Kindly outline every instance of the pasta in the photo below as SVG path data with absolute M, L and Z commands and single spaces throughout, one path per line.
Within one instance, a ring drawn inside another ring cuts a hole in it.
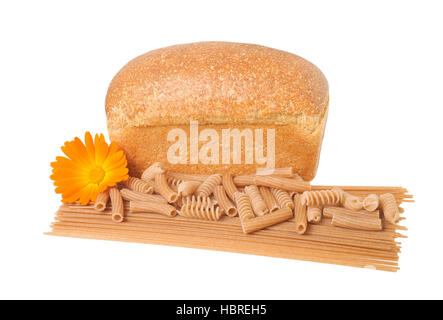
M 345 193 L 344 199 L 343 206 L 344 207 L 351 210 L 357 211 L 362 209 L 363 208 L 363 204 L 360 198 L 356 196 L 352 195 L 348 193 Z
M 245 192 L 248 196 L 250 200 L 255 215 L 260 216 L 267 214 L 269 212 L 265 202 L 262 197 L 259 191 L 257 186 L 253 185 L 245 187 Z
M 248 234 L 271 226 L 282 222 L 291 219 L 293 216 L 292 210 L 289 208 L 283 208 L 268 214 L 267 215 L 246 220 L 243 224 L 243 232 Z
M 225 191 L 223 185 L 219 185 L 215 187 L 214 194 L 216 200 L 218 204 L 223 210 L 227 216 L 232 217 L 236 216 L 238 212 L 237 213 L 237 209 L 235 206 L 228 198 Z
M 129 177 L 127 181 L 124 182 L 124 185 L 130 189 L 137 192 L 152 194 L 154 190 L 154 185 L 153 187 L 152 181 L 146 182 L 140 179 L 133 177 Z
M 292 209 L 294 208 L 294 204 L 290 196 L 286 191 L 279 189 L 271 188 L 271 191 L 273 195 L 277 201 L 280 207 L 281 208 L 288 207 Z
M 330 190 L 306 191 L 302 195 L 302 203 L 308 206 L 317 206 L 332 205 L 339 204 L 343 203 L 344 199 L 344 192 L 339 189 L 334 189 Z
M 209 176 L 198 188 L 196 192 L 197 195 L 203 197 L 208 197 L 213 193 L 214 189 L 216 186 L 221 184 L 222 180 L 220 175 L 216 174 Z
M 113 187 L 109 189 L 109 194 L 112 206 L 112 221 L 119 223 L 123 222 L 124 218 L 124 205 L 122 197 L 118 189 Z
M 105 191 L 97 195 L 97 197 L 94 204 L 94 209 L 98 211 L 104 211 L 106 208 L 109 197 L 109 190 L 105 190 Z
M 298 193 L 295 197 L 295 207 L 294 214 L 295 218 L 296 230 L 295 231 L 299 234 L 303 234 L 306 232 L 307 228 L 307 209 L 306 205 L 302 202 L 302 196 Z
M 398 206 L 394 196 L 390 193 L 386 193 L 379 196 L 380 203 L 380 207 L 382 208 L 385 219 L 391 223 L 396 224 L 399 220 L 400 218 Z
M 201 182 L 197 181 L 182 181 L 178 186 L 178 194 L 181 196 L 185 197 L 193 195 L 198 188 L 201 184 Z
M 235 201 L 237 206 L 238 214 L 242 223 L 249 219 L 253 219 L 255 216 L 248 197 L 247 194 L 240 192 L 236 192 L 234 195 Z
M 239 187 L 244 187 L 246 186 L 255 184 L 255 177 L 251 175 L 238 175 L 240 176 L 235 176 L 233 179 L 234 184 Z
M 181 216 L 209 220 L 219 220 L 222 214 L 220 208 L 213 203 L 210 198 L 197 196 L 197 197 L 193 196 L 191 197 L 187 197 L 183 199 L 184 203 L 179 213 Z
M 281 177 L 269 176 L 256 176 L 254 179 L 255 184 L 259 186 L 263 186 L 290 191 L 303 192 L 311 189 L 310 183 L 302 181 L 298 181 L 294 179 Z
M 155 191 L 165 198 L 169 203 L 175 203 L 178 199 L 178 195 L 175 191 L 171 189 L 167 182 L 166 175 L 163 173 L 155 175 Z
M 256 173 L 256 175 L 262 175 L 266 176 L 267 175 L 271 175 L 285 177 L 289 177 L 293 176 L 293 168 L 291 167 L 287 167 L 285 168 L 257 168 Z
M 234 200 L 234 193 L 238 191 L 237 187 L 235 185 L 231 174 L 229 173 L 224 173 L 222 177 L 222 183 L 225 190 L 230 199 Z
M 120 190 L 120 192 L 124 200 L 131 201 L 153 201 L 163 203 L 167 203 L 166 199 L 164 199 L 161 195 L 157 195 L 145 194 L 138 192 L 125 188 L 124 188 Z
M 172 206 L 168 204 L 161 203 L 152 201 L 153 202 L 143 201 L 130 201 L 130 206 L 129 211 L 133 213 L 156 213 L 171 217 L 172 217 L 176 216 L 177 212 L 177 210 Z
M 381 219 L 375 216 L 360 214 L 354 213 L 356 212 L 351 213 L 341 210 L 338 208 L 330 208 L 333 212 L 331 224 L 334 226 L 340 227 L 360 230 L 377 231 L 382 230 L 382 224 Z
M 378 210 L 370 212 L 371 211 L 362 210 L 356 211 L 349 209 L 338 207 L 326 207 L 323 209 L 323 213 L 324 217 L 328 218 L 332 218 L 335 213 L 344 214 L 348 216 L 354 216 L 358 218 L 361 217 L 380 218 L 380 213 Z
M 149 182 L 155 179 L 155 175 L 158 174 L 164 173 L 163 165 L 159 162 L 156 162 L 150 166 L 142 173 L 141 180 L 146 181 L 144 182 Z
M 377 195 L 375 194 L 369 194 L 363 201 L 363 208 L 368 211 L 375 211 L 379 206 L 379 199 Z
M 320 207 L 310 206 L 308 207 L 307 208 L 307 221 L 310 223 L 318 223 L 321 221 L 322 215 L 322 210 Z
M 279 209 L 279 205 L 278 205 L 277 201 L 273 195 L 271 191 L 268 187 L 259 187 L 260 192 L 264 200 L 269 211 L 269 212 L 273 212 Z

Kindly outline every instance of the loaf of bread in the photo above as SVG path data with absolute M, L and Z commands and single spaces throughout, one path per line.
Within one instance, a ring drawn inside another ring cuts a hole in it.
M 327 116 L 329 98 L 327 81 L 322 73 L 315 65 L 300 57 L 290 53 L 257 45 L 223 42 L 202 42 L 168 47 L 149 52 L 134 59 L 121 69 L 111 82 L 106 99 L 106 112 L 110 139 L 116 142 L 126 153 L 131 176 L 139 176 L 146 167 L 155 162 L 161 161 L 169 165 L 171 169 L 178 172 L 211 174 L 228 170 L 234 174 L 254 173 L 257 168 L 290 167 L 307 181 L 312 180 L 316 173 Z

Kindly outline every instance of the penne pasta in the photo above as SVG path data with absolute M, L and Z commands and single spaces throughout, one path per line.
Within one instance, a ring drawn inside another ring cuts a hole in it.
M 239 187 L 244 187 L 246 186 L 255 184 L 255 176 L 251 175 L 238 175 L 237 177 L 236 175 L 233 179 L 234 184 Z
M 155 213 L 160 214 L 171 217 L 175 217 L 177 213 L 177 212 L 176 208 L 168 204 L 156 202 L 152 201 L 153 202 L 143 201 L 130 201 L 130 206 L 129 211 L 133 213 Z
M 287 191 L 279 189 L 271 188 L 271 191 L 278 203 L 280 208 L 288 207 L 292 209 L 294 208 L 294 204 L 290 196 Z
M 336 210 L 339 208 L 333 208 L 333 214 L 331 224 L 334 226 L 359 230 L 377 231 L 382 230 L 382 224 L 381 219 L 375 216 L 360 214 L 354 212 L 350 213 L 342 210 Z
M 168 203 L 175 203 L 178 199 L 178 194 L 169 186 L 167 182 L 166 175 L 163 173 L 155 175 L 155 191 L 165 198 L 166 199 Z
M 123 199 L 118 189 L 114 187 L 110 188 L 109 189 L 109 194 L 112 206 L 112 221 L 119 223 L 123 222 L 124 218 L 124 206 Z
M 222 177 L 222 183 L 225 190 L 227 194 L 231 200 L 234 200 L 234 193 L 238 191 L 238 190 L 235 184 L 234 183 L 232 175 L 229 173 L 224 173 Z
M 302 192 L 306 191 L 311 190 L 311 186 L 308 182 L 298 181 L 294 179 L 281 177 L 267 176 L 255 176 L 254 181 L 257 186 L 264 186 L 273 188 L 278 189 L 282 189 L 288 191 Z
M 379 199 L 377 195 L 375 194 L 369 194 L 363 201 L 363 208 L 368 211 L 375 211 L 379 206 Z
M 269 214 L 251 219 L 246 220 L 243 224 L 243 232 L 249 234 L 258 231 L 285 221 L 291 219 L 293 216 L 292 210 L 289 208 L 282 208 Z
M 142 173 L 141 180 L 148 182 L 152 181 L 155 179 L 155 175 L 158 174 L 164 173 L 165 171 L 163 168 L 163 164 L 159 162 L 156 162 L 150 166 Z
M 179 195 L 184 197 L 191 196 L 193 195 L 201 184 L 201 182 L 197 181 L 182 181 L 178 186 L 178 193 Z
M 250 200 L 255 215 L 260 216 L 267 214 L 269 211 L 264 200 L 263 199 L 256 185 L 252 185 L 250 186 L 246 186 L 245 188 L 245 192 L 248 196 Z
M 147 182 L 137 178 L 133 177 L 129 177 L 129 179 L 122 183 L 128 188 L 134 191 L 142 193 L 152 194 L 154 190 L 154 186 L 152 182 L 152 181 Z
M 312 206 L 308 206 L 307 209 L 307 221 L 310 223 L 317 223 L 321 222 L 322 214 L 322 209 L 319 207 Z
M 269 211 L 269 212 L 273 212 L 279 209 L 280 208 L 276 200 L 271 191 L 268 187 L 259 187 L 260 192 L 264 200 Z
M 356 196 L 352 195 L 348 193 L 345 193 L 344 198 L 343 207 L 351 210 L 358 211 L 362 209 L 363 208 L 363 204 L 360 198 Z
M 94 203 L 94 209 L 98 211 L 103 211 L 106 209 L 108 200 L 109 198 L 109 190 L 105 190 L 105 191 L 97 195 L 97 197 Z
M 151 201 L 163 203 L 167 203 L 167 200 L 165 199 L 160 195 L 156 195 L 146 194 L 130 190 L 131 189 L 124 188 L 120 190 L 120 192 L 124 200 L 131 201 L 145 201 L 149 202 Z
M 213 192 L 216 186 L 221 184 L 222 180 L 220 175 L 219 174 L 215 174 L 210 176 L 200 185 L 196 191 L 196 194 L 201 197 L 209 197 Z
M 380 195 L 379 199 L 380 203 L 380 206 L 383 211 L 384 216 L 387 221 L 393 224 L 395 224 L 399 221 L 400 217 L 400 215 L 397 203 L 394 196 L 390 193 L 388 193 Z
M 233 203 L 229 200 L 227 196 L 224 187 L 221 185 L 215 186 L 214 195 L 218 205 L 220 206 L 228 217 L 234 217 L 238 214 L 237 209 Z
M 362 217 L 362 218 L 366 217 L 373 218 L 380 218 L 380 213 L 378 210 L 370 212 L 371 211 L 363 210 L 355 211 L 353 210 L 340 207 L 325 207 L 323 210 L 323 215 L 327 218 L 332 218 L 334 214 L 335 213 L 344 214 L 348 216 L 354 216 L 358 218 Z
M 301 198 L 303 197 L 299 194 L 297 194 L 294 199 L 295 205 L 294 213 L 296 229 L 295 231 L 299 234 L 303 234 L 306 232 L 307 228 L 307 208 L 305 204 L 303 204 Z

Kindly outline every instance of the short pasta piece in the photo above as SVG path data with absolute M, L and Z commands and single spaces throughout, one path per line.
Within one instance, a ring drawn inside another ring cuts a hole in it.
M 124 200 L 131 201 L 151 201 L 163 203 L 167 203 L 167 200 L 165 199 L 160 195 L 156 195 L 146 194 L 138 192 L 125 188 L 124 188 L 120 190 L 120 192 Z
M 348 193 L 345 193 L 343 205 L 344 208 L 356 211 L 360 210 L 363 208 L 363 204 L 360 198 L 356 196 L 352 195 Z
M 238 175 L 240 176 L 235 176 L 233 179 L 234 184 L 239 187 L 244 187 L 246 186 L 255 184 L 255 176 L 251 175 Z
M 206 197 L 193 196 L 189 197 L 183 198 L 183 205 L 179 213 L 181 216 L 215 221 L 219 220 L 222 214 L 220 208 L 213 203 L 210 198 Z
M 233 203 L 231 202 L 227 196 L 223 186 L 219 185 L 215 187 L 214 194 L 216 200 L 218 204 L 223 210 L 227 216 L 232 217 L 234 217 L 238 214 L 237 209 Z
M 137 213 L 156 213 L 171 217 L 172 217 L 176 216 L 177 212 L 176 208 L 168 204 L 161 203 L 157 202 L 137 201 L 130 201 L 130 212 Z
M 178 186 L 178 194 L 181 196 L 185 197 L 193 195 L 201 184 L 201 182 L 197 181 L 182 181 Z
M 383 211 L 384 216 L 387 221 L 394 224 L 398 222 L 400 218 L 400 215 L 397 203 L 394 196 L 390 193 L 386 193 L 379 196 L 380 204 L 380 206 Z
M 262 176 L 271 175 L 285 177 L 292 177 L 293 175 L 293 168 L 291 167 L 287 167 L 283 168 L 257 168 L 256 173 L 256 175 L 264 175 Z
M 285 221 L 291 219 L 293 216 L 292 210 L 289 208 L 283 208 L 263 216 L 250 219 L 246 220 L 243 224 L 243 233 L 251 233 L 271 226 Z
M 249 219 L 253 219 L 255 217 L 248 195 L 244 193 L 240 192 L 236 192 L 234 195 L 235 201 L 237 206 L 238 214 L 242 223 Z
M 271 191 L 273 195 L 277 201 L 280 207 L 281 208 L 288 207 L 292 209 L 294 208 L 294 204 L 290 196 L 287 191 L 279 189 L 273 188 L 271 188 Z
M 363 201 L 363 208 L 368 211 L 375 211 L 379 206 L 379 199 L 377 195 L 375 194 L 369 194 Z
M 106 208 L 109 197 L 109 190 L 105 190 L 105 191 L 97 195 L 97 197 L 94 203 L 94 209 L 98 211 L 104 211 Z
M 367 215 L 356 213 L 351 210 L 345 211 L 340 208 L 331 208 L 333 212 L 331 224 L 334 226 L 352 229 L 373 231 L 377 231 L 382 230 L 382 224 L 381 219 L 374 215 Z
M 234 193 L 238 191 L 238 190 L 235 184 L 234 183 L 232 175 L 229 173 L 225 173 L 222 177 L 222 183 L 225 190 L 230 199 L 234 200 Z
M 311 186 L 309 182 L 302 181 L 298 181 L 294 179 L 282 177 L 268 176 L 255 176 L 254 181 L 256 185 L 269 187 L 277 189 L 282 189 L 288 191 L 302 192 L 306 191 L 311 190 Z
M 152 182 L 152 181 L 147 182 L 137 178 L 133 177 L 129 177 L 127 181 L 123 182 L 124 185 L 128 188 L 134 191 L 143 193 L 152 194 L 154 190 L 154 186 Z
M 112 221 L 119 223 L 124 221 L 124 206 L 123 199 L 118 189 L 113 187 L 109 189 L 109 194 L 111 202 L 112 208 L 112 215 L 111 217 Z
M 302 196 L 299 194 L 297 194 L 294 199 L 295 204 L 294 217 L 295 217 L 296 231 L 299 234 L 303 234 L 306 232 L 307 228 L 307 208 L 305 204 L 303 204 L 301 200 Z
M 246 194 L 248 195 L 254 212 L 257 216 L 261 216 L 266 214 L 269 212 L 266 204 L 259 191 L 257 186 L 253 185 L 249 186 L 246 186 L 245 189 Z
M 380 213 L 378 210 L 370 212 L 371 211 L 362 210 L 356 211 L 340 207 L 325 207 L 323 210 L 323 216 L 326 218 L 332 218 L 334 214 L 338 213 L 339 214 L 344 214 L 348 216 L 353 216 L 358 218 L 363 217 L 376 218 L 380 218 Z
M 178 194 L 169 186 L 167 182 L 166 175 L 163 173 L 155 175 L 155 191 L 165 198 L 169 203 L 175 203 L 178 199 Z
M 150 166 L 142 173 L 141 180 L 147 182 L 151 181 L 155 179 L 155 175 L 158 174 L 164 173 L 165 171 L 163 168 L 163 164 L 159 162 L 156 162 Z
M 318 223 L 321 221 L 322 217 L 322 210 L 320 207 L 310 206 L 308 207 L 307 208 L 307 221 L 310 223 Z
M 329 190 L 307 191 L 303 192 L 302 197 L 302 203 L 308 206 L 316 206 L 321 207 L 319 206 L 329 205 L 342 204 L 344 200 L 344 193 L 341 189 L 335 188 L 336 189 Z
M 210 176 L 209 176 L 198 188 L 196 192 L 197 195 L 201 197 L 209 197 L 213 192 L 216 186 L 221 184 L 222 180 L 220 175 L 219 174 L 215 174 Z
M 269 212 L 273 212 L 279 209 L 279 205 L 278 205 L 277 201 L 271 191 L 268 187 L 259 187 L 260 192 L 264 200 L 269 211 Z

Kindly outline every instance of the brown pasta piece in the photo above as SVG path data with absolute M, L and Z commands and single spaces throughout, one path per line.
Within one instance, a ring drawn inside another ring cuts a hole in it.
M 220 175 L 219 174 L 215 174 L 210 176 L 209 176 L 198 188 L 196 192 L 197 195 L 201 197 L 209 197 L 213 192 L 216 186 L 221 184 L 222 180 Z
M 277 201 L 271 191 L 268 187 L 259 187 L 260 192 L 264 200 L 269 211 L 269 212 L 273 212 L 279 209 L 279 205 L 278 205 Z
M 178 194 L 169 186 L 167 182 L 166 175 L 163 173 L 155 175 L 155 191 L 165 198 L 169 203 L 175 203 L 178 199 Z
M 311 186 L 310 186 L 309 182 L 299 181 L 289 178 L 270 176 L 255 176 L 254 181 L 256 185 L 269 187 L 277 189 L 282 189 L 288 191 L 302 192 L 306 191 L 311 190 Z
M 129 179 L 122 183 L 128 188 L 134 191 L 143 193 L 152 194 L 154 190 L 154 186 L 152 182 L 152 181 L 147 182 L 137 178 L 133 177 L 129 177 Z
M 266 204 L 259 191 L 257 186 L 253 185 L 249 186 L 246 186 L 245 189 L 246 194 L 248 195 L 254 212 L 257 216 L 261 216 L 266 214 L 269 212 Z
M 380 206 L 383 211 L 384 216 L 387 221 L 393 224 L 395 224 L 399 221 L 400 217 L 400 215 L 397 203 L 394 196 L 390 193 L 387 193 L 380 195 L 379 199 L 380 203 Z
M 165 170 L 163 168 L 163 164 L 159 162 L 156 162 L 150 166 L 142 173 L 141 180 L 146 181 L 144 182 L 149 182 L 155 179 L 156 174 L 160 174 L 165 172 Z
M 124 206 L 123 199 L 118 189 L 114 187 L 113 187 L 109 189 L 109 194 L 112 206 L 112 217 L 111 215 L 112 221 L 119 223 L 124 221 Z
M 236 192 L 234 195 L 235 201 L 237 206 L 238 214 L 242 223 L 247 220 L 249 219 L 253 219 L 255 216 L 248 196 L 244 193 L 240 192 Z
M 109 197 L 109 190 L 105 190 L 105 191 L 97 195 L 97 197 L 94 203 L 94 209 L 98 211 L 104 211 L 106 208 Z
M 222 183 L 225 190 L 230 199 L 234 200 L 234 193 L 238 191 L 238 190 L 235 184 L 234 183 L 232 175 L 229 173 L 225 173 L 222 177 Z
M 251 219 L 249 219 L 243 222 L 243 232 L 248 234 L 268 227 L 285 221 L 291 219 L 293 216 L 292 210 L 289 208 L 283 208 L 268 214 L 264 216 L 258 217 Z
M 270 175 L 284 177 L 292 177 L 293 175 L 293 168 L 291 167 L 287 167 L 283 168 L 257 168 L 256 173 L 256 175 L 260 175 L 265 176 Z
M 130 201 L 130 212 L 137 213 L 156 213 L 171 217 L 172 217 L 176 216 L 177 212 L 176 208 L 168 204 L 161 203 L 157 202 L 137 201 Z
M 299 234 L 303 234 L 306 232 L 307 228 L 307 208 L 305 204 L 301 201 L 302 196 L 298 193 L 295 197 L 295 208 L 294 212 L 296 228 L 296 232 Z
M 197 181 L 182 181 L 178 186 L 178 193 L 179 195 L 184 197 L 191 196 L 193 195 L 201 184 L 201 182 Z
M 213 203 L 209 197 L 191 196 L 193 197 L 189 197 L 183 198 L 183 205 L 179 213 L 181 216 L 215 221 L 219 220 L 222 214 L 220 208 Z
M 370 212 L 370 211 L 363 210 L 355 211 L 353 210 L 340 207 L 325 207 L 323 210 L 323 216 L 326 218 L 332 218 L 335 213 L 345 214 L 349 216 L 361 217 L 380 218 L 380 213 L 378 210 Z
M 302 197 L 302 203 L 308 206 L 319 206 L 317 207 L 328 205 L 342 204 L 344 200 L 344 192 L 340 189 L 336 188 L 336 189 L 329 190 L 307 191 L 303 192 Z
M 377 195 L 375 194 L 369 194 L 363 201 L 363 208 L 368 211 L 375 211 L 379 206 L 379 199 Z
M 356 196 L 352 195 L 348 193 L 345 193 L 343 205 L 344 208 L 352 210 L 357 211 L 361 210 L 363 208 L 363 204 L 360 198 Z
M 368 214 L 360 213 L 347 209 L 339 208 L 328 208 L 328 211 L 332 212 L 332 218 L 331 225 L 335 226 L 352 229 L 361 230 L 374 231 L 378 231 L 382 230 L 382 223 L 380 218 L 373 212 L 368 212 Z
M 281 208 L 288 207 L 292 209 L 294 208 L 294 204 L 290 196 L 287 191 L 279 189 L 273 188 L 271 188 L 271 191 L 273 195 L 277 201 L 280 207 Z
M 156 195 L 146 194 L 138 192 L 125 188 L 124 188 L 120 190 L 120 192 L 124 200 L 131 201 L 146 201 L 150 202 L 151 201 L 163 203 L 167 203 L 167 200 L 165 199 L 160 195 Z
M 319 207 L 312 206 L 308 206 L 307 209 L 307 221 L 310 223 L 317 223 L 321 222 L 322 216 L 322 209 Z
M 239 187 L 244 187 L 246 186 L 255 184 L 255 176 L 251 175 L 238 175 L 237 177 L 236 175 L 233 179 L 234 184 Z
M 216 200 L 218 204 L 224 211 L 227 216 L 231 217 L 235 217 L 238 213 L 237 209 L 233 203 L 231 202 L 227 196 L 223 186 L 219 185 L 215 187 L 214 194 Z

